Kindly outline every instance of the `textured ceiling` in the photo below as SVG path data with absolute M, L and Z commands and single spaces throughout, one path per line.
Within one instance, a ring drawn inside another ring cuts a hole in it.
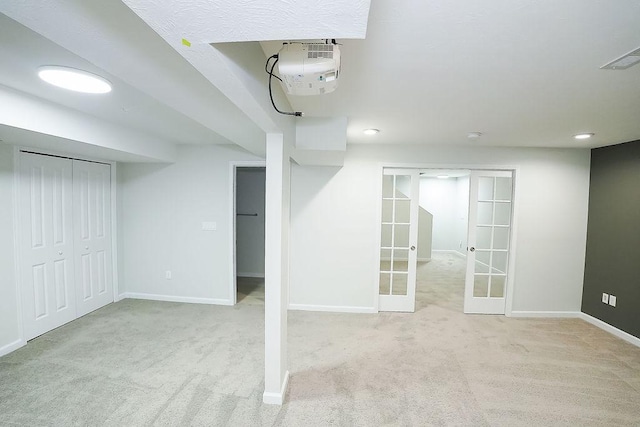
M 260 41 L 267 56 L 278 51 L 282 43 L 274 40 L 337 38 L 342 45 L 342 76 L 337 91 L 323 96 L 289 98 L 290 105 L 312 117 L 348 117 L 348 143 L 365 143 L 504 146 L 593 147 L 640 139 L 640 64 L 623 71 L 600 70 L 600 66 L 640 46 L 640 3 L 636 0 L 566 0 L 559 2 L 532 0 L 457 1 L 379 0 L 324 2 L 269 0 L 237 1 L 193 1 L 129 0 L 108 2 L 77 0 L 27 0 L 0 3 L 0 10 L 63 48 L 58 61 L 84 61 L 88 70 L 102 70 L 135 97 L 139 93 L 149 98 L 121 98 L 112 106 L 74 104 L 65 96 L 40 87 L 25 70 L 44 61 L 46 51 L 59 52 L 45 41 L 13 40 L 9 31 L 2 33 L 3 60 L 0 64 L 1 83 L 127 126 L 137 126 L 188 142 L 205 140 L 215 132 L 233 142 L 262 141 L 269 117 L 257 110 L 270 108 L 263 76 L 240 69 L 246 58 L 262 63 L 267 58 L 248 40 Z M 180 38 L 185 38 L 192 43 L 191 53 L 206 49 L 224 54 L 208 43 L 235 42 L 232 51 L 246 54 L 242 61 L 218 61 L 214 55 L 187 61 Z M 596 133 L 591 141 L 577 143 L 571 136 L 582 131 Z M 377 136 L 365 137 L 361 131 L 371 127 L 382 130 Z M 480 131 L 484 136 L 474 141 L 467 139 L 468 132 Z
M 570 147 L 599 146 L 640 139 L 640 65 L 622 71 L 600 70 L 605 63 L 640 46 L 640 2 L 633 0 L 566 0 L 561 2 L 529 0 L 457 1 L 373 0 L 371 7 L 366 40 L 342 40 L 342 78 L 336 91 L 321 97 L 288 97 L 294 109 L 311 116 L 347 116 L 349 120 L 348 142 L 353 143 L 432 144 Z M 593 140 L 578 143 L 571 136 L 580 132 L 595 132 Z M 262 43 L 267 56 L 278 51 L 280 42 Z M 379 128 L 381 132 L 371 138 L 361 134 L 364 128 Z M 467 140 L 467 133 L 480 131 L 484 135 L 476 141 Z
M 370 0 L 327 0 L 320 2 L 313 0 L 239 0 L 235 1 L 221 0 L 178 0 L 169 2 L 165 0 L 123 0 L 126 4 L 147 22 L 151 27 L 162 26 L 166 32 L 175 33 L 193 43 L 214 43 L 291 39 L 339 38 L 365 38 Z

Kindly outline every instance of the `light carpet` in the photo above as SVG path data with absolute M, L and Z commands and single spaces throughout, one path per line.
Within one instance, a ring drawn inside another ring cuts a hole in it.
M 462 314 L 464 261 L 454 255 L 442 254 L 419 266 L 416 314 L 342 314 L 289 311 L 289 363 L 291 378 L 286 403 L 281 407 L 262 404 L 264 351 L 264 306 L 240 303 L 234 307 L 128 300 L 115 303 L 31 341 L 27 346 L 0 359 L 0 426 L 90 425 L 321 426 L 423 426 L 427 425 L 512 426 L 640 425 L 640 349 L 578 319 L 524 319 Z

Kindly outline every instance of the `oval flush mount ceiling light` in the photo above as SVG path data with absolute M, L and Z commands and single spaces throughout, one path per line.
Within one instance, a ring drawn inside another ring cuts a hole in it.
M 112 89 L 111 83 L 105 79 L 97 75 L 84 71 L 72 68 L 60 66 L 43 66 L 38 69 L 38 76 L 46 82 L 55 86 L 69 90 L 83 93 L 98 94 L 109 93 Z
M 375 129 L 371 128 L 372 129 L 367 129 L 363 130 L 363 133 L 366 135 L 374 135 L 379 133 L 380 131 L 379 129 Z
M 467 136 L 469 139 L 474 140 L 479 138 L 483 135 L 482 134 L 481 132 L 469 132 Z
M 582 140 L 592 138 L 590 137 L 594 136 L 594 133 L 582 133 L 574 135 L 574 138 L 578 140 Z

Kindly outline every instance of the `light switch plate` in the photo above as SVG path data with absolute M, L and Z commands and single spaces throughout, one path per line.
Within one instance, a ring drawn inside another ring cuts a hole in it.
M 608 304 L 614 307 L 616 306 L 616 303 L 617 299 L 615 295 L 610 295 Z
M 207 231 L 214 231 L 217 229 L 217 225 L 216 222 L 202 222 L 202 230 Z
M 609 295 L 607 293 L 603 293 L 602 296 L 602 302 L 606 304 L 607 302 L 608 304 L 609 299 Z

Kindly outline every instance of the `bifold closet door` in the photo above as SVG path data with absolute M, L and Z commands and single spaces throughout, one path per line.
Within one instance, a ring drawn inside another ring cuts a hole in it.
M 22 153 L 20 159 L 20 198 L 19 203 L 21 235 L 21 283 L 23 322 L 25 339 L 29 340 L 76 318 L 76 306 L 74 280 L 74 253 L 72 208 L 72 160 Z
M 111 233 L 110 166 L 105 164 L 73 160 L 73 199 L 75 255 L 75 272 L 77 313 L 78 317 L 95 310 L 113 301 L 113 289 L 111 247 Z

